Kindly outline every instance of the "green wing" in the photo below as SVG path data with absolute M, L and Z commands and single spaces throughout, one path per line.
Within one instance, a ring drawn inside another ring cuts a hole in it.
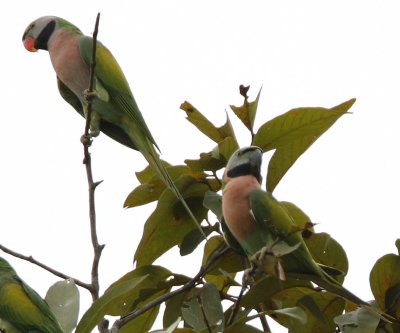
M 13 325 L 22 332 L 63 333 L 55 317 L 45 301 L 31 288 L 22 281 L 18 276 L 9 274 L 10 275 L 3 275 L 0 279 L 0 317 L 2 317 Z
M 284 242 L 290 247 L 298 247 L 294 251 L 282 257 L 283 265 L 285 272 L 291 272 L 296 273 L 322 275 L 321 270 L 316 263 L 303 240 L 301 233 L 301 228 L 295 223 L 285 207 L 273 197 L 271 193 L 265 192 L 261 190 L 256 190 L 251 192 L 249 196 L 250 204 L 257 226 L 256 228 L 258 232 L 263 234 L 266 241 L 264 246 L 270 247 L 280 242 Z
M 128 83 L 119 65 L 109 50 L 99 42 L 97 42 L 96 53 L 96 61 L 95 74 L 96 78 L 106 90 L 110 97 L 111 102 L 115 103 L 119 110 L 114 110 L 117 112 L 121 112 L 129 117 L 133 123 L 137 125 L 145 136 L 159 149 L 147 126 L 134 98 L 131 91 Z M 91 62 L 93 39 L 90 37 L 82 36 L 80 40 L 80 51 L 84 62 L 89 66 Z
M 100 130 L 105 134 L 114 140 L 130 148 L 137 150 L 136 146 L 132 142 L 127 134 L 120 128 L 113 124 L 102 119 L 101 118 L 100 125 Z M 57 81 L 59 92 L 63 99 L 67 102 L 84 118 L 84 114 L 81 100 L 61 81 L 57 77 Z

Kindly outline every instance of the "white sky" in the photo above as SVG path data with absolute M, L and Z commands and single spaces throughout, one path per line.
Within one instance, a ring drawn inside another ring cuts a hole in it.
M 229 104 L 242 104 L 237 88 L 241 84 L 251 84 L 251 99 L 263 87 L 255 128 L 269 119 L 294 107 L 307 106 L 331 107 L 354 97 L 358 100 L 351 110 L 354 114 L 344 116 L 298 160 L 275 191 L 277 199 L 295 202 L 318 224 L 317 231 L 326 231 L 342 244 L 348 255 L 351 268 L 344 285 L 367 301 L 371 296 L 368 279 L 373 264 L 381 255 L 395 251 L 394 241 L 400 236 L 398 211 L 400 119 L 399 111 L 400 49 L 400 4 L 396 1 L 183 1 L 26 1 L 0 2 L 0 15 L 2 27 L 2 128 L 0 135 L 2 162 L 0 166 L 0 243 L 26 255 L 30 255 L 63 272 L 88 282 L 92 257 L 88 225 L 86 173 L 82 164 L 83 150 L 79 140 L 84 128 L 84 121 L 58 94 L 53 70 L 46 52 L 31 54 L 24 50 L 21 40 L 23 31 L 32 20 L 44 15 L 57 15 L 71 21 L 87 34 L 92 34 L 96 12 L 101 12 L 99 39 L 111 49 L 124 71 L 148 125 L 162 150 L 163 158 L 176 164 L 212 149 L 215 145 L 188 123 L 178 106 L 187 99 L 219 126 L 224 122 Z M 146 165 L 144 158 L 138 153 L 123 147 L 103 135 L 93 144 L 92 153 L 95 179 L 105 181 L 97 190 L 97 211 L 99 240 L 106 245 L 101 262 L 101 282 L 102 290 L 131 268 L 133 254 L 141 235 L 143 224 L 154 206 L 123 211 L 122 205 L 126 196 L 137 183 L 134 174 Z M 4 255 L 30 285 L 43 295 L 56 278 L 26 262 Z M 197 271 L 201 259 L 193 266 L 193 257 L 180 258 L 176 249 L 157 262 L 176 272 L 191 274 Z M 230 111 L 230 117 L 239 133 L 240 145 L 248 145 L 250 138 Z M 86 291 L 81 291 L 85 310 L 90 299 Z

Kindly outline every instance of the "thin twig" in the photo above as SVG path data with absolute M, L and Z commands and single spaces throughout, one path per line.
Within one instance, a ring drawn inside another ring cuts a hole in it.
M 266 313 L 265 311 L 262 303 L 261 303 L 255 308 L 260 315 L 260 318 L 259 316 L 263 329 L 263 331 L 266 333 L 271 333 L 271 330 L 269 326 L 268 322 L 266 318 Z
M 99 283 L 98 270 L 101 253 L 105 245 L 100 245 L 98 241 L 96 226 L 95 195 L 93 195 L 98 184 L 93 181 L 93 176 L 91 164 L 91 158 L 89 150 L 91 142 L 87 140 L 83 141 L 84 149 L 84 162 L 86 169 L 89 191 L 89 215 L 90 221 L 91 239 L 94 252 L 91 274 L 91 282 L 93 287 L 92 292 L 92 297 L 93 301 L 99 298 Z M 96 51 L 98 28 L 100 17 L 100 13 L 98 13 L 93 34 L 93 38 L 92 55 L 90 67 L 90 77 L 88 94 L 94 93 L 94 77 L 96 62 Z M 89 137 L 90 123 L 92 111 L 92 99 L 89 97 L 88 102 L 84 137 Z
M 230 248 L 224 244 L 223 247 L 216 251 L 206 263 L 205 265 L 201 267 L 198 273 L 193 278 L 180 288 L 173 291 L 167 294 L 165 294 L 150 302 L 141 308 L 134 311 L 118 320 L 115 321 L 111 329 L 111 333 L 116 333 L 126 324 L 152 308 L 159 305 L 168 300 L 180 294 L 193 288 L 204 276 L 210 268 L 213 263 L 219 258 L 225 254 Z
M 67 275 L 52 268 L 38 261 L 31 256 L 27 256 L 14 251 L 0 244 L 0 250 L 8 254 L 21 259 L 29 262 L 36 265 L 53 274 L 63 279 L 69 279 L 73 280 L 75 284 L 90 291 L 92 290 L 92 285 L 81 281 L 80 280 Z

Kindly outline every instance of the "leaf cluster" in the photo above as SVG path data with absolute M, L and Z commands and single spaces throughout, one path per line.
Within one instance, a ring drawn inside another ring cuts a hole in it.
M 340 295 L 318 288 L 306 278 L 290 277 L 283 279 L 263 274 L 255 276 L 249 288 L 239 278 L 250 266 L 248 259 L 242 255 L 240 248 L 224 231 L 220 192 L 224 185 L 219 175 L 233 152 L 240 147 L 228 114 L 223 126 L 216 126 L 189 102 L 184 102 L 181 107 L 190 123 L 215 143 L 215 147 L 210 151 L 200 153 L 198 159 L 186 159 L 182 165 L 163 164 L 186 201 L 207 237 L 203 238 L 180 203 L 150 167 L 136 173 L 139 184 L 126 198 L 124 206 L 130 209 L 156 201 L 156 206 L 144 225 L 143 234 L 134 254 L 135 268 L 110 285 L 85 313 L 76 328 L 76 333 L 89 333 L 105 318 L 114 318 L 114 323 L 106 329 L 112 332 L 150 332 L 163 304 L 163 329 L 152 332 L 167 333 L 219 332 L 232 333 L 254 333 L 262 331 L 250 324 L 259 319 L 265 332 L 269 329 L 267 318 L 271 318 L 291 332 L 380 332 L 400 332 L 400 326 L 385 321 L 352 303 L 346 302 Z M 254 126 L 261 92 L 261 88 L 254 100 L 250 101 L 248 95 L 249 87 L 240 86 L 240 92 L 244 100 L 241 106 L 230 105 L 231 109 L 249 132 L 251 139 L 250 144 L 258 146 L 265 152 L 271 151 L 266 178 L 266 190 L 272 192 L 300 156 L 343 115 L 347 113 L 356 100 L 350 100 L 331 108 L 314 107 L 296 108 L 269 120 L 255 130 Z M 298 206 L 288 202 L 281 202 L 297 224 L 314 259 L 318 263 L 342 272 L 338 279 L 342 283 L 348 270 L 346 251 L 329 234 L 314 232 L 312 220 Z M 400 320 L 400 258 L 398 254 L 388 254 L 377 261 L 370 275 L 371 289 L 375 298 L 374 305 L 395 319 Z M 154 261 L 175 246 L 179 246 L 180 256 L 190 255 L 197 247 L 203 246 L 203 254 L 198 275 L 192 277 L 173 273 L 168 268 L 154 265 Z M 70 310 L 70 314 L 64 316 L 72 319 L 63 325 L 69 333 L 76 323 L 77 314 Z M 70 298 L 76 306 L 76 293 L 71 293 Z M 227 248 L 226 239 L 232 247 Z

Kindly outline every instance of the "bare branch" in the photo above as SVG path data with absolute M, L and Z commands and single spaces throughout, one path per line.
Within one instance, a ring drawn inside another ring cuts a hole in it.
M 92 285 L 81 281 L 80 280 L 67 275 L 52 268 L 38 261 L 31 256 L 27 256 L 14 251 L 0 244 L 0 250 L 8 254 L 21 259 L 29 262 L 36 265 L 53 274 L 63 279 L 69 279 L 74 280 L 75 284 L 92 292 Z

